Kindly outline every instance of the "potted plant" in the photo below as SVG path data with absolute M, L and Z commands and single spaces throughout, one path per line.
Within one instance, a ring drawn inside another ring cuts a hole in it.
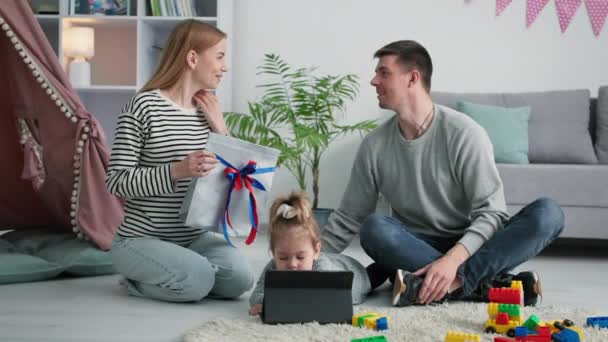
M 264 76 L 266 82 L 257 86 L 265 91 L 258 101 L 248 103 L 249 114 L 229 112 L 225 116 L 232 135 L 238 138 L 258 144 L 275 148 L 281 151 L 277 166 L 284 166 L 293 174 L 301 190 L 307 191 L 308 177 L 312 175 L 313 211 L 322 228 L 332 210 L 318 208 L 319 194 L 320 162 L 330 143 L 339 137 L 352 132 L 365 133 L 376 127 L 375 120 L 367 120 L 351 125 L 339 124 L 335 115 L 345 111 L 346 102 L 354 100 L 358 93 L 358 77 L 352 74 L 316 76 L 316 68 L 293 68 L 278 55 L 266 54 L 262 64 L 257 68 L 258 74 Z

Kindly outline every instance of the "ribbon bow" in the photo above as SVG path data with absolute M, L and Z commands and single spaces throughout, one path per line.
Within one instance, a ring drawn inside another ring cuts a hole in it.
M 265 173 L 274 172 L 275 167 L 260 168 L 258 169 L 255 161 L 250 160 L 245 167 L 239 170 L 228 162 L 216 154 L 216 158 L 225 166 L 224 174 L 230 183 L 228 190 L 224 214 L 222 220 L 223 232 L 224 236 L 228 243 L 234 247 L 229 238 L 227 228 L 227 224 L 233 229 L 230 218 L 229 209 L 232 191 L 239 191 L 245 187 L 249 192 L 250 205 L 249 217 L 250 215 L 251 229 L 249 235 L 245 243 L 249 245 L 254 241 L 257 233 L 258 225 L 257 202 L 255 197 L 254 188 L 264 191 L 266 190 L 262 183 L 252 177 L 252 175 Z

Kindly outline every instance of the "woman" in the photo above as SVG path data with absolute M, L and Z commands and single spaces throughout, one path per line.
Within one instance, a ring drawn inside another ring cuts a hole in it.
M 170 35 L 159 65 L 153 76 L 124 108 L 118 120 L 106 184 L 111 193 L 126 199 L 125 216 L 114 239 L 111 254 L 115 267 L 124 277 L 129 294 L 174 302 L 198 301 L 205 297 L 236 298 L 253 287 L 254 275 L 249 265 L 239 251 L 214 234 L 184 225 L 177 216 L 191 177 L 206 177 L 218 163 L 213 154 L 204 150 L 209 131 L 225 135 L 227 131 L 221 107 L 214 92 L 227 68 L 225 57 L 226 49 L 226 34 L 216 28 L 195 20 L 185 20 L 176 26 Z

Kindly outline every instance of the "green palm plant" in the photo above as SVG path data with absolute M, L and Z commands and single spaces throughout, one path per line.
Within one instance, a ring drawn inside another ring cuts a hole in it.
M 343 135 L 355 132 L 364 133 L 376 127 L 375 120 L 367 120 L 351 125 L 340 125 L 336 118 L 336 114 L 345 111 L 346 102 L 354 100 L 358 93 L 358 77 L 354 74 L 315 76 L 316 68 L 293 68 L 277 54 L 266 54 L 262 63 L 258 68 L 258 74 L 270 79 L 269 83 L 257 85 L 265 91 L 258 101 L 248 103 L 249 114 L 230 112 L 225 115 L 227 124 L 233 136 L 254 143 L 275 148 L 281 151 L 277 166 L 284 166 L 294 175 L 301 190 L 306 191 L 308 172 L 312 175 L 313 209 L 317 209 L 319 196 L 320 161 L 331 142 Z

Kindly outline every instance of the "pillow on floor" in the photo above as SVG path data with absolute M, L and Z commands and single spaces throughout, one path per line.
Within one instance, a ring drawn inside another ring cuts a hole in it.
M 485 129 L 493 145 L 495 158 L 495 163 L 525 164 L 529 164 L 528 153 L 528 125 L 530 114 L 530 107 L 509 108 L 478 104 L 464 101 L 457 102 L 457 109 L 461 112 L 469 116 Z
M 64 271 L 64 267 L 30 255 L 17 253 L 6 253 L 0 252 L 0 284 L 17 283 L 43 280 L 50 279 L 55 277 Z
M 90 276 L 115 273 L 109 253 L 99 249 L 90 242 L 78 239 L 71 234 L 50 232 L 46 229 L 15 230 L 0 236 L 0 253 L 4 253 L 1 259 L 0 277 L 6 282 L 19 282 L 48 279 L 64 272 L 81 276 Z M 22 273 L 14 274 L 14 269 L 18 267 L 22 268 Z

